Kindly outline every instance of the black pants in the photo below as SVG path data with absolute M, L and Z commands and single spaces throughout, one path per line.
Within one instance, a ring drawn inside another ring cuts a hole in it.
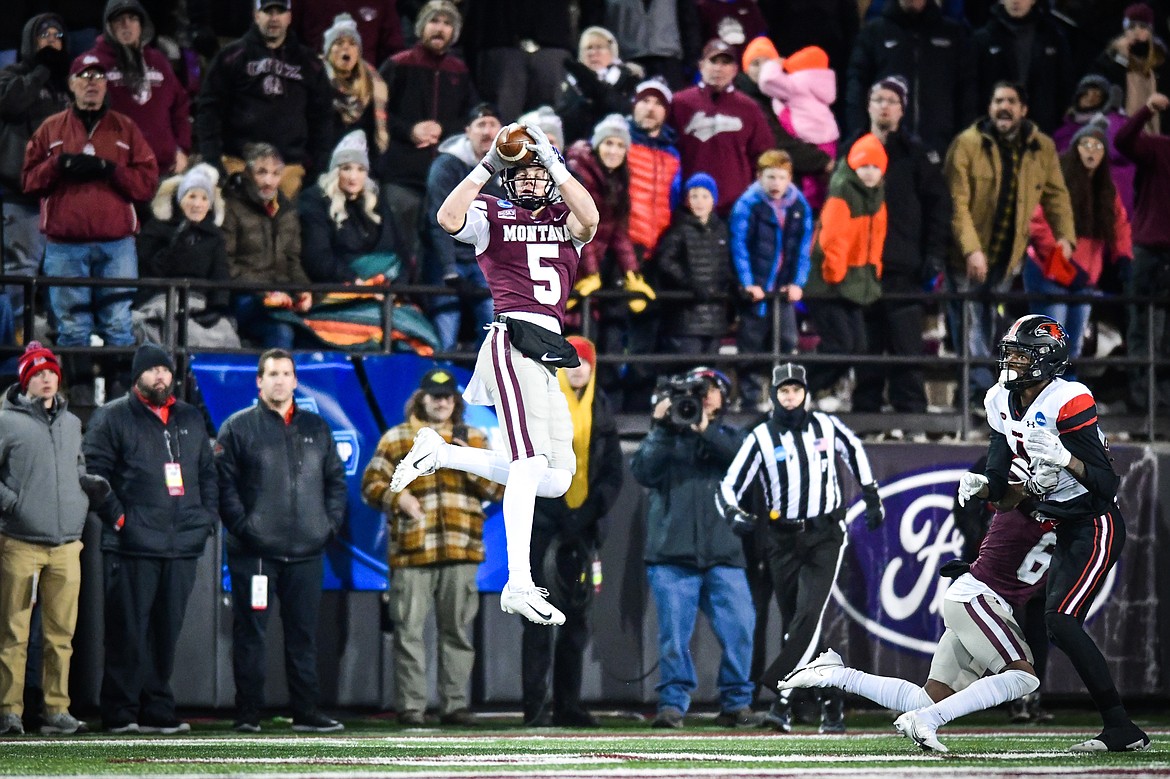
M 1155 305 L 1151 331 L 1146 305 L 1129 304 L 1127 308 L 1128 322 L 1126 345 L 1130 357 L 1147 358 L 1152 340 L 1154 356 L 1164 358 L 1170 356 L 1170 318 L 1167 305 Z M 1131 274 L 1125 290 L 1129 295 L 1156 295 L 1165 301 L 1170 293 L 1170 251 L 1135 245 Z M 1127 399 L 1133 409 L 1148 409 L 1149 371 L 1145 365 L 1129 367 L 1129 394 Z M 1170 405 L 1170 369 L 1160 368 L 1155 371 L 1155 399 L 1157 405 Z
M 909 301 L 890 301 L 880 300 L 865 309 L 863 314 L 868 353 L 921 358 L 924 312 L 922 304 Z M 906 413 L 924 413 L 927 408 L 923 372 L 911 365 L 901 365 L 884 368 L 874 365 L 858 366 L 856 387 L 853 394 L 853 412 L 880 413 L 883 403 L 883 392 L 888 382 L 888 398 L 895 411 Z M 919 286 L 883 277 L 883 292 L 921 291 Z
M 565 624 L 554 629 L 523 620 L 522 647 L 522 684 L 524 713 L 526 720 L 535 717 L 549 700 L 549 676 L 552 672 L 552 696 L 554 713 L 570 712 L 579 709 L 583 671 L 584 651 L 589 639 L 587 616 L 590 599 L 576 609 L 574 601 L 563 599 L 556 604 L 565 614 Z M 534 530 L 531 545 L 530 558 L 534 572 L 543 569 L 545 555 L 554 536 Z M 573 572 L 561 571 L 562 580 L 571 578 Z M 561 587 L 573 586 L 575 582 L 561 581 Z
M 280 604 L 280 613 L 284 636 L 284 654 L 287 682 L 294 717 L 316 712 L 319 696 L 316 641 L 321 597 L 323 561 L 321 556 L 307 560 L 287 562 L 242 555 L 228 554 L 228 564 L 233 594 L 233 667 L 236 690 L 236 704 L 240 715 L 253 715 L 263 707 L 266 672 L 265 637 L 269 610 L 254 610 L 251 606 L 251 576 L 261 574 L 268 576 L 269 609 L 275 594 Z
M 1121 709 L 1121 700 L 1103 655 L 1082 626 L 1089 609 L 1124 547 L 1126 533 L 1124 519 L 1115 507 L 1112 511 L 1090 519 L 1061 521 L 1056 527 L 1056 543 L 1049 570 L 1046 592 L 1045 620 L 1052 642 L 1068 656 L 1099 711 L 1106 717 L 1106 725 L 1121 723 L 1109 721 L 1109 714 Z
M 810 304 L 809 309 L 820 339 L 818 353 L 829 355 L 856 355 L 865 354 L 867 350 L 866 333 L 862 307 L 844 299 L 816 301 Z M 810 396 L 815 396 L 818 392 L 831 387 L 843 376 L 847 374 L 850 366 L 847 362 L 838 364 L 813 366 L 810 370 L 808 392 Z
M 759 683 L 764 688 L 774 691 L 777 682 L 801 664 L 810 661 L 821 648 L 821 618 L 839 567 L 844 531 L 837 521 L 827 521 L 822 525 L 801 531 L 785 531 L 770 529 L 765 535 L 765 556 L 784 621 L 785 638 L 779 655 L 764 672 Z
M 197 558 L 174 559 L 128 556 L 104 551 L 104 673 L 100 696 L 100 706 L 103 726 L 114 727 L 133 722 L 150 725 L 164 724 L 175 720 L 175 703 L 170 684 L 176 647 L 196 573 Z

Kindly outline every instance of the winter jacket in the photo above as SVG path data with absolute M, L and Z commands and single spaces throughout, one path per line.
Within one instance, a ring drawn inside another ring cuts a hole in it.
M 474 246 L 454 240 L 437 222 L 437 212 L 442 203 L 459 182 L 463 180 L 480 161 L 464 133 L 441 142 L 439 153 L 428 172 L 421 217 L 426 223 L 420 231 L 420 252 L 421 278 L 428 283 L 438 283 L 457 274 L 457 263 L 476 264 Z M 494 178 L 480 192 L 503 198 L 504 193 Z
M 1070 287 L 1077 290 L 1096 287 L 1103 269 L 1106 255 L 1114 262 L 1123 257 L 1133 259 L 1133 244 L 1129 219 L 1119 194 L 1115 195 L 1114 209 L 1114 239 L 1111 245 L 1106 245 L 1103 239 L 1078 236 L 1071 260 L 1085 274 L 1081 284 Z M 1036 262 L 1048 257 L 1056 246 L 1056 240 L 1041 208 L 1037 207 L 1030 222 L 1031 261 Z
M 337 189 L 337 177 L 326 173 L 317 184 L 301 192 L 297 202 L 302 232 L 302 264 L 309 279 L 319 283 L 353 282 L 362 276 L 351 265 L 357 258 L 374 253 L 401 255 L 398 236 L 388 198 L 374 187 L 352 201 Z
M 367 504 L 385 514 L 390 527 L 389 562 L 392 569 L 404 567 L 459 562 L 481 562 L 486 558 L 483 540 L 484 502 L 500 501 L 504 486 L 456 469 L 441 469 L 435 473 L 421 476 L 404 492 L 394 493 L 388 488 L 395 467 L 408 453 L 418 432 L 425 424 L 412 415 L 408 420 L 385 431 L 362 477 L 362 497 Z M 440 425 L 429 425 L 450 442 L 456 437 L 466 441 L 470 447 L 486 449 L 491 447 L 483 431 L 465 425 L 457 432 L 451 422 Z M 426 516 L 422 523 L 414 520 L 398 508 L 399 497 L 407 492 L 417 498 Z
M 256 25 L 252 25 L 242 37 L 221 49 L 208 69 L 198 98 L 195 128 L 201 154 L 210 164 L 218 164 L 223 154 L 242 158 L 244 146 L 251 142 L 266 142 L 276 146 L 287 164 L 300 164 L 310 171 L 327 169 L 331 151 L 332 89 L 325 76 L 323 64 L 315 54 L 300 44 L 291 31 L 279 49 L 268 49 Z
M 803 288 L 808 281 L 814 217 L 810 205 L 795 185 L 791 185 L 781 199 L 786 203 L 784 225 L 780 223 L 763 188 L 757 181 L 735 202 L 730 219 L 731 254 L 736 280 L 740 287 L 759 286 L 770 294 L 780 287 L 791 284 Z M 761 316 L 765 306 L 761 303 L 759 309 Z
M 609 114 L 624 114 L 628 112 L 638 83 L 642 80 L 641 75 L 619 62 L 610 65 L 604 73 L 596 73 L 576 60 L 566 58 L 565 65 L 567 73 L 559 91 L 554 108 L 563 123 L 564 133 L 561 145 L 565 147 L 578 140 L 589 140 L 595 125 Z
M 28 143 L 22 177 L 24 192 L 40 197 L 41 231 L 52 241 L 80 243 L 120 240 L 136 233 L 139 226 L 133 203 L 150 201 L 158 184 L 158 166 L 154 155 L 138 127 L 130 118 L 108 109 L 89 133 L 73 107 L 47 118 Z M 60 158 L 61 154 L 80 154 L 90 144 L 97 156 L 114 163 L 113 173 L 107 177 L 83 182 L 66 178 L 61 171 Z
M 599 214 L 598 228 L 592 240 L 582 248 L 579 276 L 600 273 L 608 251 L 612 252 L 618 267 L 625 272 L 639 272 L 639 267 L 628 232 L 629 210 L 621 209 L 612 202 L 609 194 L 612 189 L 622 186 L 621 179 L 626 178 L 625 188 L 628 197 L 628 166 L 612 171 L 606 171 L 588 141 L 578 141 L 569 148 L 565 156 L 569 169 L 588 191 L 597 207 Z
M 332 26 L 336 16 L 341 13 L 349 13 L 356 25 L 361 41 L 362 57 L 375 67 L 405 47 L 400 17 L 395 4 L 354 2 L 350 0 L 313 0 L 298 5 L 293 17 L 293 25 L 299 39 L 312 51 L 328 54 L 322 51 L 324 32 Z
M 111 496 L 96 509 L 103 523 L 101 549 L 125 555 L 167 558 L 188 558 L 201 556 L 208 538 L 215 533 L 218 523 L 218 489 L 215 467 L 205 421 L 197 408 L 178 399 L 168 408 L 166 422 L 134 391 L 95 410 L 86 432 L 83 447 L 88 472 L 106 478 L 112 486 Z M 163 465 L 177 461 L 181 467 L 183 495 L 169 495 Z
M 628 122 L 632 140 L 627 153 L 630 204 L 629 233 L 632 243 L 647 252 L 653 251 L 660 237 L 670 224 L 670 215 L 681 198 L 681 164 L 675 142 L 676 132 L 664 123 L 657 137 L 652 137 L 637 127 L 631 118 Z
M 811 45 L 819 46 L 827 53 L 831 64 L 842 74 L 849 59 L 851 49 L 858 32 L 860 22 L 859 3 L 855 0 L 763 0 L 760 4 L 772 40 L 779 52 L 788 54 Z
M 628 61 L 649 57 L 677 59 L 688 65 L 697 61 L 703 44 L 697 11 L 692 0 L 608 0 L 602 4 L 605 10 L 595 18 L 588 18 L 589 24 L 597 24 L 611 31 L 617 39 L 621 55 Z
M 543 49 L 551 48 L 572 51 L 576 49 L 576 39 L 572 37 L 573 26 L 569 4 L 544 0 L 477 0 L 466 5 L 461 43 L 467 51 L 467 61 L 475 62 L 478 54 L 493 48 L 515 48 L 524 40 L 531 41 Z
M 1134 208 L 1131 221 L 1133 242 L 1152 249 L 1163 250 L 1170 248 L 1170 221 L 1166 217 L 1166 205 L 1170 200 L 1170 137 L 1149 135 L 1141 132 L 1153 113 L 1149 108 L 1143 108 L 1127 121 L 1118 132 L 1115 139 L 1117 148 L 1137 165 Z
M 909 92 L 899 130 L 921 139 L 932 153 L 936 162 L 940 160 L 955 135 L 974 120 L 983 104 L 984 97 L 976 95 L 975 70 L 969 34 L 962 26 L 944 17 L 934 2 L 928 2 L 920 13 L 904 11 L 899 2 L 886 3 L 881 16 L 863 26 L 853 47 L 848 69 L 845 103 L 845 136 L 856 137 L 869 130 L 868 101 L 872 85 L 885 76 L 899 75 L 908 80 Z
M 428 169 L 438 152 L 438 145 L 417 149 L 411 138 L 411 130 L 419 121 L 430 120 L 438 122 L 442 129 L 441 138 L 463 132 L 468 114 L 478 99 L 466 64 L 453 54 L 434 55 L 420 43 L 391 57 L 379 68 L 389 90 L 388 115 L 390 141 L 388 151 L 381 157 L 380 179 L 415 188 L 421 193 L 425 185 Z
M 772 147 L 772 137 L 762 110 L 753 100 L 730 87 L 721 93 L 716 93 L 704 83 L 675 94 L 667 121 L 680 132 L 679 149 L 683 167 L 684 179 L 698 172 L 707 172 L 715 178 L 721 196 L 717 210 L 720 215 L 726 217 L 735 201 L 753 181 L 756 161 L 760 154 Z
M 1073 62 L 1067 41 L 1043 3 L 1039 3 L 1021 20 L 1013 20 L 999 3 L 993 6 L 987 24 L 972 34 L 972 47 L 976 65 L 976 100 L 983 105 L 989 103 L 994 83 L 1003 80 L 1023 82 L 1028 92 L 1028 118 L 1046 133 L 1050 133 L 1060 124 L 1061 118 L 1073 95 L 1079 70 Z M 1027 50 L 1028 63 L 1026 77 L 1019 67 L 1019 47 L 1029 46 Z M 1029 219 L 1030 209 L 1020 218 Z
M 263 282 L 271 283 L 282 291 L 311 283 L 301 264 L 301 224 L 294 205 L 281 192 L 277 194 L 278 209 L 275 216 L 269 216 L 254 185 L 243 174 L 234 174 L 229 180 L 225 193 L 225 214 L 223 230 L 232 280 Z
M 79 477 L 86 473 L 80 420 L 68 410 L 66 400 L 58 394 L 51 414 L 40 399 L 31 400 L 21 393 L 19 385 L 14 383 L 5 393 L 0 411 L 0 534 L 31 543 L 58 546 L 81 538 L 89 506 L 88 498 L 81 488 Z
M 840 135 L 837 124 L 830 106 L 836 101 L 836 75 L 830 68 L 812 68 L 789 73 L 784 70 L 780 60 L 769 60 L 760 68 L 758 85 L 761 92 L 773 99 L 772 108 L 780 119 L 782 125 L 791 124 L 796 136 L 804 141 L 818 145 L 837 141 Z
M 954 272 L 966 273 L 965 258 L 974 251 L 986 251 L 991 239 L 999 191 L 1002 185 L 1002 161 L 991 119 L 982 119 L 958 135 L 947 152 L 944 171 L 952 201 L 952 231 L 955 240 L 947 262 Z M 1027 119 L 1019 130 L 1024 146 L 1017 175 L 1019 179 L 1010 267 L 1004 269 L 1005 278 L 1015 274 L 1022 259 L 1028 238 L 1028 226 L 1036 205 L 1041 204 L 1056 235 L 1075 243 L 1075 231 L 1071 204 L 1054 144 Z M 999 258 L 987 256 L 989 265 L 995 264 Z
M 1111 177 L 1126 209 L 1128 215 L 1132 217 L 1134 202 L 1134 184 L 1136 169 L 1133 161 L 1127 157 L 1117 148 L 1116 141 L 1117 134 L 1127 121 L 1127 116 L 1116 110 L 1111 110 L 1103 114 L 1094 113 L 1090 115 L 1071 113 L 1067 114 L 1062 124 L 1052 135 L 1053 140 L 1058 154 L 1063 154 L 1070 146 L 1074 135 L 1096 116 L 1103 115 L 1107 123 L 1106 135 L 1107 139 L 1106 146 L 1109 161 Z
M 664 332 L 674 335 L 718 337 L 727 332 L 727 300 L 712 300 L 712 296 L 729 294 L 732 284 L 728 230 L 725 223 L 712 213 L 705 225 L 683 206 L 676 211 L 671 227 L 665 232 L 656 249 L 653 264 L 658 291 L 686 291 L 695 294 L 696 302 L 674 301 L 665 310 Z
M 228 552 L 284 560 L 301 560 L 316 557 L 340 530 L 346 517 L 347 489 L 345 470 L 327 422 L 318 414 L 294 408 L 288 421 L 261 401 L 230 416 L 221 426 L 215 448 L 215 460 L 219 476 L 220 516 L 229 534 L 227 544 Z
M 1130 70 L 1128 53 L 1124 52 L 1121 44 L 1122 38 L 1114 39 L 1094 61 L 1089 70 L 1104 76 L 1121 91 L 1121 98 L 1118 104 L 1122 113 L 1132 115 L 1148 98 L 1149 94 L 1144 94 L 1146 90 L 1165 93 L 1170 87 L 1170 61 L 1166 43 L 1154 34 L 1151 38 L 1150 44 L 1154 51 L 1149 75 L 1153 77 L 1140 83 L 1142 87 L 1132 91 L 1129 81 Z M 1167 129 L 1164 114 L 1159 128 L 1164 135 Z M 1141 72 L 1134 68 L 1134 74 Z
M 221 227 L 224 217 L 224 200 L 217 191 L 213 207 L 200 223 L 191 223 L 184 216 L 174 199 L 182 176 L 173 176 L 163 182 L 152 203 L 152 212 L 156 218 L 146 224 L 137 239 L 139 278 L 186 278 L 218 282 L 229 281 L 231 277 L 224 236 Z M 226 289 L 211 287 L 196 290 L 206 296 L 208 308 L 226 311 L 230 294 Z M 141 287 L 134 301 L 138 305 L 163 292 L 160 288 Z
M 646 519 L 647 526 L 644 559 L 647 565 L 674 565 L 703 570 L 717 566 L 746 567 L 742 543 L 716 509 L 715 494 L 743 439 L 743 433 L 713 421 L 702 434 L 689 430 L 674 432 L 661 425 L 654 425 L 632 457 L 630 467 L 636 482 L 649 489 Z
M 859 305 L 867 305 L 877 300 L 881 294 L 882 255 L 887 229 L 887 211 L 884 184 L 873 187 L 865 186 L 852 168 L 844 164 L 835 171 L 830 183 L 829 196 L 821 213 L 811 259 L 812 270 L 805 291 L 811 295 L 838 296 Z
M 909 279 L 914 287 L 934 277 L 943 269 L 949 248 L 952 213 L 950 194 L 940 164 L 931 162 L 929 155 L 933 153 L 925 143 L 899 130 L 888 133 L 884 145 L 889 160 L 884 179 L 886 203 L 892 205 L 882 252 L 883 284 L 898 277 Z
M 21 177 L 27 143 L 38 127 L 50 116 L 68 108 L 73 99 L 67 85 L 68 55 L 62 56 L 59 64 L 60 72 L 55 74 L 36 57 L 37 46 L 36 32 L 42 21 L 53 18 L 59 29 L 64 30 L 64 22 L 55 14 L 38 14 L 29 19 L 23 28 L 18 61 L 0 70 L 0 183 L 5 201 L 34 204 L 36 199 L 24 195 Z
M 733 47 L 733 55 L 738 63 L 741 59 L 744 46 L 755 38 L 768 34 L 767 25 L 756 0 L 697 0 L 696 4 L 700 26 L 701 40 L 705 41 L 718 37 Z
M 109 0 L 105 12 L 104 34 L 98 36 L 92 49 L 86 53 L 96 56 L 107 69 L 108 106 L 133 119 L 149 142 L 158 162 L 160 171 L 166 173 L 173 171 L 177 148 L 188 154 L 192 151 L 192 130 L 188 95 L 165 55 L 151 44 L 154 38 L 154 28 L 150 18 L 138 0 Z M 117 45 L 110 22 L 113 17 L 125 11 L 134 11 L 142 20 L 140 47 L 145 73 L 144 85 L 139 91 L 133 92 L 127 74 L 122 72 L 117 53 Z
M 746 73 L 737 74 L 733 83 L 736 89 L 756 102 L 761 109 L 773 137 L 773 147 L 787 152 L 792 160 L 795 176 L 815 175 L 823 172 L 834 158 L 815 145 L 806 142 L 796 137 L 783 126 L 772 107 L 772 98 L 762 92 L 757 84 Z

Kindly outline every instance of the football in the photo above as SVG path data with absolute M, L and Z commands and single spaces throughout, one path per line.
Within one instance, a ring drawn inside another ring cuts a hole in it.
M 535 159 L 535 154 L 524 147 L 526 143 L 530 143 L 534 140 L 523 127 L 514 123 L 505 127 L 497 137 L 496 142 L 496 150 L 500 157 L 507 162 L 514 165 L 525 165 L 532 164 Z

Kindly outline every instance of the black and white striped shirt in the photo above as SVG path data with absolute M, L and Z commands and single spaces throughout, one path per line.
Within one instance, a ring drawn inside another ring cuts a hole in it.
M 814 411 L 808 413 L 801 429 L 777 431 L 764 422 L 753 429 L 740 448 L 720 486 L 723 499 L 730 505 L 739 506 L 743 496 L 757 479 L 761 480 L 768 508 L 778 520 L 799 520 L 827 515 L 842 505 L 842 493 L 833 459 L 835 453 L 846 462 L 860 485 L 873 484 L 874 477 L 860 440 L 836 416 Z

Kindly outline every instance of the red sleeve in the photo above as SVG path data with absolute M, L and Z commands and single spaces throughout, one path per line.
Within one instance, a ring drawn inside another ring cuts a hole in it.
M 1038 205 L 1031 218 L 1029 225 L 1030 240 L 1034 248 L 1035 256 L 1041 262 L 1049 256 L 1056 244 L 1056 239 L 1051 228 L 1044 215 L 1043 208 Z
M 1119 257 L 1133 257 L 1133 251 L 1131 224 L 1119 193 L 1115 198 L 1114 210 L 1115 216 L 1115 238 L 1112 250 L 1114 261 Z
M 1084 393 L 1068 401 L 1061 407 L 1057 420 L 1057 429 L 1060 434 L 1070 433 L 1092 425 L 1097 422 L 1098 416 L 1094 399 L 1090 394 Z
M 61 178 L 56 155 L 49 150 L 49 131 L 58 124 L 46 121 L 33 135 L 26 147 L 25 156 L 22 171 L 22 189 L 27 194 L 37 196 L 47 195 L 55 186 Z
M 137 125 L 128 118 L 122 126 L 128 138 L 130 147 L 128 164 L 117 166 L 112 178 L 112 184 L 131 201 L 146 202 L 152 198 L 158 186 L 158 163 L 150 147 Z

